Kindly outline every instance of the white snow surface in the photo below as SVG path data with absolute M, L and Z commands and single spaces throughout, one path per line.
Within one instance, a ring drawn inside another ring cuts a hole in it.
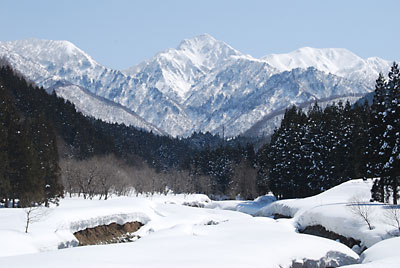
M 261 58 L 280 71 L 289 71 L 296 68 L 304 68 L 313 67 L 323 72 L 330 73 L 350 79 L 355 79 L 366 82 L 374 82 L 380 71 L 385 74 L 390 67 L 390 62 L 377 58 L 370 58 L 364 59 L 356 55 L 347 49 L 341 48 L 318 48 L 304 47 L 288 53 L 278 54 L 271 54 Z
M 275 220 L 264 217 L 253 217 L 244 213 L 233 211 L 183 206 L 183 203 L 201 204 L 208 205 L 210 201 L 205 195 L 153 195 L 155 196 L 123 197 L 115 197 L 108 200 L 84 200 L 80 198 L 68 198 L 61 200 L 59 207 L 48 208 L 40 221 L 32 223 L 27 234 L 24 233 L 24 209 L 0 209 L 0 267 L 98 267 L 271 267 L 290 267 L 293 261 L 301 262 L 311 260 L 333 264 L 337 259 L 341 259 L 343 264 L 354 263 L 359 257 L 352 250 L 335 241 L 297 233 L 291 220 Z M 119 244 L 80 247 L 57 249 L 77 244 L 72 232 L 86 228 L 113 222 L 122 223 L 136 220 L 143 222 L 144 226 L 136 232 L 141 238 L 135 242 Z M 271 197 L 263 197 L 255 202 L 268 203 Z
M 309 226 L 321 225 L 328 230 L 347 237 L 351 237 L 361 241 L 362 245 L 369 248 L 376 243 L 391 236 L 395 229 L 384 215 L 387 205 L 376 202 L 369 202 L 371 195 L 372 179 L 367 180 L 355 179 L 344 183 L 322 193 L 318 195 L 307 198 L 282 200 L 274 202 L 258 211 L 255 215 L 262 216 L 270 216 L 276 214 L 292 217 L 295 225 L 300 231 Z M 353 206 L 355 201 L 366 207 L 370 208 L 370 217 L 374 230 L 369 230 L 368 225 L 358 216 L 351 211 L 350 207 Z
M 355 268 L 400 268 L 400 255 L 398 254 L 398 250 L 400 246 L 400 237 L 395 237 L 397 238 L 392 238 L 381 241 L 374 245 L 370 248 L 365 251 L 361 256 L 361 264 L 346 266 L 342 267 Z

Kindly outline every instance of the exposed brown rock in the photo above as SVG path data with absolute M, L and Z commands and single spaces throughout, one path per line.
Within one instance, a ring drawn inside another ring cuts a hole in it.
M 133 233 L 140 229 L 144 225 L 141 223 L 136 221 L 134 222 L 129 222 L 122 225 L 116 223 L 112 223 L 108 225 L 103 225 L 92 228 L 88 228 L 84 230 L 73 233 L 79 242 L 79 246 L 104 244 L 117 243 L 130 242 L 135 240 L 139 238 L 139 237 L 132 234 Z
M 319 225 L 313 225 L 315 226 L 310 226 L 306 227 L 304 230 L 299 230 L 299 232 L 306 234 L 308 234 L 322 237 L 334 240 L 338 240 L 350 248 L 352 248 L 356 245 L 360 247 L 361 247 L 361 241 L 355 239 L 350 237 L 345 237 L 331 231 L 326 230 L 323 226 Z

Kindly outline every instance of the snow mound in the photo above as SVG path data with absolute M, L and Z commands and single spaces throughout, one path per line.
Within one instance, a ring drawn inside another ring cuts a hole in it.
M 396 268 L 400 267 L 400 257 L 397 250 L 400 246 L 400 237 L 395 237 L 397 238 L 392 238 L 379 242 L 368 249 L 361 255 L 361 264 L 357 265 L 347 266 L 354 268 L 369 268 L 367 267 L 376 268 L 386 268 L 390 267 L 392 268 Z
M 369 248 L 376 243 L 391 236 L 391 232 L 395 230 L 389 223 L 384 211 L 388 208 L 384 204 L 378 203 L 370 203 L 372 180 L 364 180 L 358 179 L 346 182 L 318 195 L 301 199 L 297 199 L 281 200 L 273 203 L 259 210 L 256 214 L 258 216 L 271 216 L 276 214 L 293 218 L 296 228 L 301 231 L 310 226 L 321 226 L 330 231 L 348 238 L 352 238 L 361 241 L 361 246 Z M 372 230 L 370 230 L 366 222 L 352 209 L 359 204 L 362 209 L 369 209 Z

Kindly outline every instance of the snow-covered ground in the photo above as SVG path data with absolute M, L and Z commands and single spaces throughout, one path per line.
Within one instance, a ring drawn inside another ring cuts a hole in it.
M 365 223 L 349 210 L 349 204 L 355 196 L 361 201 L 369 196 L 371 181 L 353 180 L 313 197 L 293 200 L 275 201 L 272 195 L 262 196 L 253 201 L 212 201 L 205 195 L 161 195 L 130 197 L 115 197 L 108 200 L 85 200 L 81 198 L 64 198 L 58 207 L 33 211 L 40 214 L 40 219 L 29 226 L 29 233 L 25 233 L 26 212 L 22 209 L 0 209 L 0 267 L 153 267 L 290 267 L 294 262 L 332 266 L 352 264 L 357 262 L 358 256 L 354 251 L 339 242 L 319 237 L 299 233 L 298 229 L 319 224 L 332 231 L 358 239 L 369 248 L 361 256 L 362 263 L 352 267 L 399 267 L 400 259 L 395 253 L 400 244 L 400 238 L 392 238 L 379 242 L 383 239 L 388 238 L 395 228 L 389 224 L 381 214 L 385 208 L 382 204 L 374 204 L 373 230 L 369 230 Z M 135 242 L 119 244 L 76 247 L 77 241 L 72 233 L 87 228 L 114 222 L 122 224 L 131 221 L 139 221 L 146 224 L 134 234 L 142 237 Z M 291 216 L 294 218 L 275 220 L 267 216 L 276 213 Z
M 398 254 L 398 250 L 400 243 L 400 237 L 395 237 L 397 238 L 392 238 L 379 242 L 368 249 L 361 255 L 361 264 L 356 265 L 344 266 L 350 268 L 396 268 L 400 267 L 400 255 Z
M 332 264 L 338 256 L 345 263 L 354 263 L 358 256 L 350 249 L 340 243 L 322 238 L 297 233 L 290 220 L 275 220 L 265 217 L 253 217 L 248 214 L 220 209 L 201 208 L 185 206 L 181 204 L 201 204 L 206 205 L 211 201 L 204 195 L 169 195 L 168 196 L 136 197 L 123 197 L 106 200 L 84 200 L 80 198 L 67 198 L 61 201 L 59 206 L 48 210 L 39 221 L 32 223 L 27 234 L 24 233 L 25 223 L 25 213 L 23 209 L 0 209 L 0 267 L 153 267 L 290 267 L 293 261 L 314 260 Z M 80 247 L 57 249 L 77 243 L 72 232 L 112 222 L 122 223 L 136 220 L 146 223 L 137 233 L 141 238 L 135 242 L 120 244 Z M 258 202 L 271 198 L 260 198 Z

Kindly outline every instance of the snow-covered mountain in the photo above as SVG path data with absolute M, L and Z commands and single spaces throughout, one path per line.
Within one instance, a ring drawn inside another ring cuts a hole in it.
M 367 85 L 374 82 L 380 72 L 386 72 L 389 67 L 389 62 L 379 58 L 375 57 L 364 59 L 356 55 L 347 49 L 341 48 L 318 48 L 304 47 L 285 54 L 271 54 L 261 58 L 280 71 L 289 71 L 295 68 L 304 68 L 313 67 L 321 71 L 363 83 Z
M 159 134 L 164 132 L 174 136 L 188 136 L 194 131 L 208 131 L 222 134 L 223 128 L 227 137 L 241 134 L 254 135 L 268 134 L 277 126 L 285 108 L 293 104 L 304 106 L 315 101 L 327 102 L 347 98 L 355 99 L 373 90 L 375 80 L 379 72 L 387 73 L 390 66 L 390 62 L 377 58 L 363 59 L 345 49 L 326 49 L 302 48 L 287 54 L 274 54 L 258 59 L 241 53 L 222 41 L 218 41 L 207 33 L 193 38 L 184 40 L 176 49 L 169 49 L 156 55 L 148 60 L 123 71 L 109 69 L 96 62 L 91 57 L 68 41 L 53 41 L 33 39 L 0 43 L 0 54 L 6 57 L 15 68 L 39 85 L 48 88 L 53 87 L 61 81 L 65 86 L 57 86 L 56 92 L 76 104 L 77 108 L 86 114 L 111 122 L 122 122 L 146 129 L 150 129 Z M 119 104 L 111 107 L 105 99 Z M 132 112 L 136 120 L 129 119 L 128 112 Z
M 124 123 L 160 135 L 165 135 L 166 133 L 149 123 L 134 112 L 119 104 L 106 99 L 100 96 L 93 94 L 77 83 L 75 84 L 69 81 L 84 82 L 77 78 L 78 70 L 84 70 L 88 68 L 86 76 L 90 74 L 90 68 L 83 67 L 86 65 L 97 66 L 95 69 L 105 68 L 98 64 L 83 52 L 67 41 L 46 41 L 34 39 L 29 40 L 0 43 L 0 55 L 6 57 L 12 66 L 17 70 L 39 86 L 43 86 L 49 93 L 53 91 L 58 95 L 75 104 L 76 109 L 86 115 L 108 122 Z M 49 50 L 39 49 L 44 45 L 48 45 Z M 53 53 L 58 60 L 51 58 Z M 68 72 L 70 76 L 64 74 L 63 72 Z M 67 63 L 63 66 L 62 61 Z M 29 51 L 32 51 L 31 56 Z

